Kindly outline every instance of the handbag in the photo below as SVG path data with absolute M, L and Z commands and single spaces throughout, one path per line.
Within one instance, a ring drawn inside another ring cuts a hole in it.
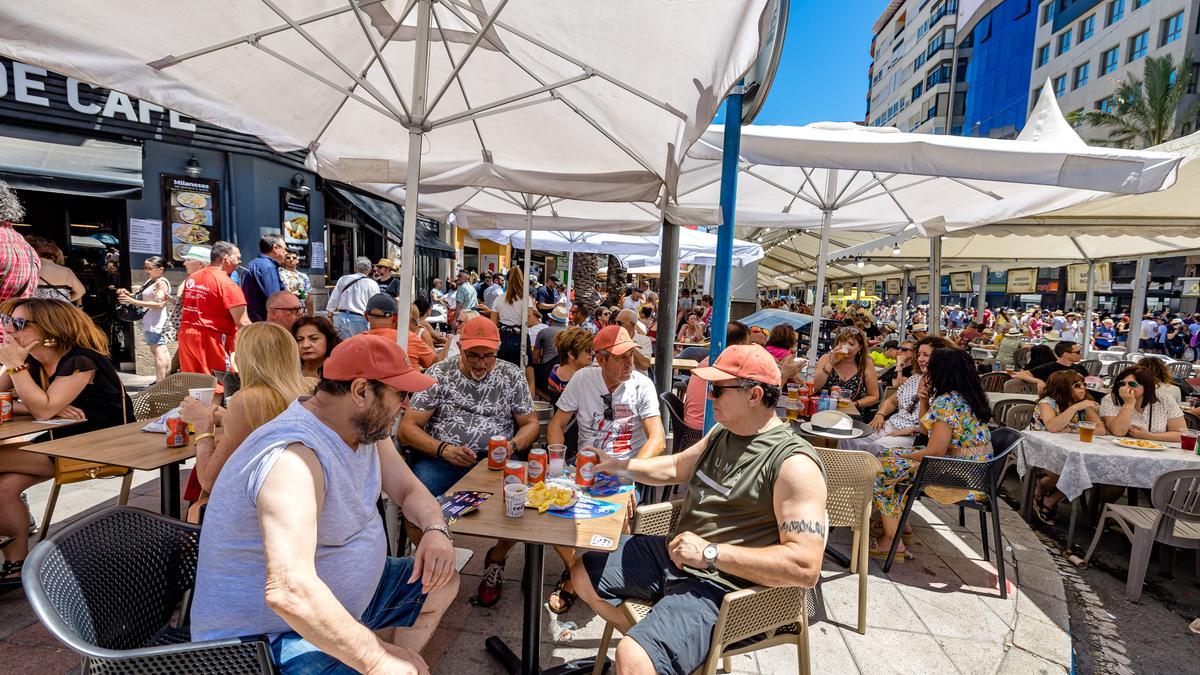
M 116 317 L 123 321 L 132 323 L 140 321 L 147 312 L 148 308 L 136 305 L 128 304 L 118 304 L 115 311 Z M 142 286 L 133 296 L 139 298 L 146 288 L 156 280 L 151 279 L 146 282 Z

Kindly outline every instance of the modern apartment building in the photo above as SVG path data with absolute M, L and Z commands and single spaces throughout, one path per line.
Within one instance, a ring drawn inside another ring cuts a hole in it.
M 1200 52 L 1200 0 L 1047 0 L 1038 5 L 1037 27 L 1030 82 L 1029 107 L 1034 104 L 1044 83 L 1049 79 L 1064 113 L 1107 108 L 1118 84 L 1131 74 L 1141 79 L 1146 57 L 1171 54 L 1177 63 L 1189 52 Z M 1107 135 L 1107 130 L 1083 125 L 1077 129 L 1086 139 L 1104 139 Z M 1190 133 L 1198 128 L 1197 119 L 1183 121 L 1182 134 Z M 1197 62 L 1191 64 L 1193 76 L 1188 94 L 1196 94 Z M 1195 98 L 1188 96 L 1185 105 Z
M 1016 136 L 1024 125 L 1027 116 L 1030 85 L 1030 73 L 1037 22 L 1037 0 L 963 0 L 959 15 L 957 48 L 960 53 L 970 53 L 965 77 L 967 88 L 962 127 L 962 135 L 997 138 L 1011 138 Z

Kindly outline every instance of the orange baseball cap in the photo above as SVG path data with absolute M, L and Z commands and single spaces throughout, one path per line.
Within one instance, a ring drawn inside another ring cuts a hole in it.
M 776 386 L 781 385 L 781 373 L 775 359 L 758 344 L 730 346 L 724 349 L 714 365 L 695 368 L 691 374 L 708 381 L 721 381 L 735 379 L 750 380 Z
M 500 338 L 497 326 L 490 318 L 480 316 L 469 320 L 459 327 L 460 349 L 464 351 L 476 347 L 487 347 L 498 349 L 500 345 Z
M 637 343 L 633 340 L 626 329 L 618 325 L 610 325 L 601 329 L 596 335 L 593 341 L 593 348 L 596 352 L 605 351 L 614 355 L 621 355 L 637 347 Z
M 323 377 L 330 380 L 349 381 L 360 378 L 382 382 L 401 391 L 414 392 L 422 391 L 432 386 L 436 381 L 413 367 L 404 349 L 394 342 L 379 336 L 363 333 L 343 342 L 336 347 L 325 361 L 322 368 Z

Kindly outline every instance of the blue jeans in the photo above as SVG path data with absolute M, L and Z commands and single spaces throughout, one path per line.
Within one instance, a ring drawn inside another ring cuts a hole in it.
M 362 315 L 339 311 L 334 314 L 332 320 L 335 329 L 342 340 L 346 340 L 368 330 L 368 324 L 366 318 Z
M 411 467 L 414 474 L 435 498 L 443 495 L 469 472 L 472 467 L 461 467 L 453 465 L 443 460 L 425 455 L 419 455 L 413 459 Z
M 421 592 L 422 584 L 419 579 L 413 584 L 407 583 L 413 569 L 413 560 L 409 558 L 394 558 L 389 556 L 375 594 L 361 618 L 363 624 L 373 630 L 392 627 L 409 627 L 414 625 L 427 596 Z M 321 650 L 294 631 L 278 635 L 270 641 L 271 657 L 284 675 L 349 675 L 357 672 Z

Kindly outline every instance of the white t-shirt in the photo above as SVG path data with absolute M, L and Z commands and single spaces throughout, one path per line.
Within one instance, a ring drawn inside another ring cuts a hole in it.
M 601 397 L 609 393 L 599 366 L 589 366 L 572 375 L 557 403 L 558 409 L 576 413 L 580 447 L 591 445 L 620 458 L 633 457 L 647 441 L 642 420 L 660 415 L 656 392 L 652 380 L 635 370 L 630 379 L 617 387 L 612 393 L 613 420 L 605 420 L 606 405 Z
M 522 307 L 528 307 L 528 304 L 523 297 L 519 299 L 514 303 L 510 303 L 506 300 L 506 296 L 502 294 L 494 299 L 492 309 L 498 313 L 500 324 L 508 326 L 519 326 L 523 324 L 525 313 Z
M 1177 402 L 1173 398 L 1159 397 L 1156 402 L 1139 410 L 1135 409 L 1131 416 L 1130 425 L 1146 429 L 1152 433 L 1162 433 L 1167 431 L 1167 423 L 1169 419 L 1182 418 L 1183 414 Z M 1120 411 L 1121 406 L 1115 400 L 1111 393 L 1102 398 L 1098 413 L 1100 417 L 1115 417 Z

